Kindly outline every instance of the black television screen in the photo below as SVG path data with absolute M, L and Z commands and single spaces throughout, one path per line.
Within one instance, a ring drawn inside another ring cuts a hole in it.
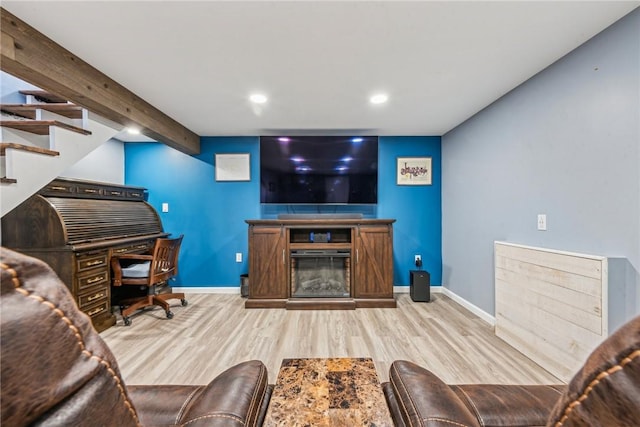
M 261 136 L 260 141 L 260 202 L 266 204 L 377 204 L 378 164 L 378 137 L 370 136 Z

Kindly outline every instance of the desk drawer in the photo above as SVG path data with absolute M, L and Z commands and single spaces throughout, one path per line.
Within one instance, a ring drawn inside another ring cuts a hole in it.
M 97 286 L 91 288 L 87 290 L 87 293 L 84 293 L 78 296 L 78 306 L 83 310 L 87 307 L 103 302 L 108 301 L 109 297 L 109 287 L 103 286 Z
M 108 286 L 109 284 L 109 275 L 107 269 L 99 269 L 92 272 L 84 273 L 77 277 L 77 288 L 78 292 L 82 291 L 87 288 L 99 285 Z
M 86 270 L 93 269 L 99 267 L 107 267 L 107 251 L 102 252 L 87 254 L 78 254 L 76 257 L 77 269 L 79 273 Z
M 93 319 L 94 318 L 104 314 L 110 312 L 110 307 L 109 302 L 106 300 L 98 304 L 87 307 L 82 309 L 83 312 Z
M 150 252 L 154 244 L 154 240 L 148 240 L 146 241 L 142 241 L 132 244 L 124 246 L 117 247 L 112 249 L 111 252 L 112 256 L 124 254 L 129 253 L 134 253 L 138 254 Z
M 73 194 L 75 189 L 73 185 L 69 183 L 60 182 L 54 181 L 49 184 L 43 188 L 40 192 L 42 194 L 56 197 L 62 194 Z
M 78 183 L 76 189 L 77 194 L 81 196 L 88 196 L 98 198 L 104 194 L 104 188 L 98 185 Z
M 126 192 L 125 189 L 116 187 L 107 187 L 103 189 L 104 195 L 108 198 L 118 199 L 122 199 L 126 196 Z
M 126 193 L 126 198 L 130 199 L 139 200 L 144 200 L 144 191 L 143 189 L 129 190 L 127 188 Z

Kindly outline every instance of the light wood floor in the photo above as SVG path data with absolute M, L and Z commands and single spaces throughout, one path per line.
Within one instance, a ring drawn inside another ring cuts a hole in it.
M 126 384 L 205 384 L 227 368 L 242 361 L 253 359 L 262 360 L 268 368 L 269 382 L 275 383 L 282 358 L 331 357 L 373 357 L 380 381 L 387 381 L 390 362 L 400 359 L 410 360 L 432 371 L 448 383 L 487 383 L 540 384 L 561 383 L 556 378 L 495 336 L 492 327 L 443 294 L 433 294 L 431 303 L 414 303 L 407 294 L 396 295 L 398 305 L 397 309 L 374 309 L 307 311 L 289 311 L 282 309 L 244 309 L 244 299 L 238 295 L 218 294 L 188 294 L 188 307 L 182 307 L 178 301 L 173 302 L 174 319 L 166 319 L 163 310 L 154 308 L 133 316 L 131 326 L 125 327 L 119 317 L 117 325 L 100 334 L 115 354 Z

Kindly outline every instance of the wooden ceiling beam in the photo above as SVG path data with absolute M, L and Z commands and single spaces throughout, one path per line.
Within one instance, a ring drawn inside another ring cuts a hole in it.
M 1 34 L 0 69 L 40 88 L 61 96 L 75 103 L 98 115 L 124 126 L 135 126 L 141 129 L 142 134 L 170 146 L 187 154 L 198 154 L 200 150 L 200 137 L 135 94 L 41 33 L 0 6 L 0 24 Z

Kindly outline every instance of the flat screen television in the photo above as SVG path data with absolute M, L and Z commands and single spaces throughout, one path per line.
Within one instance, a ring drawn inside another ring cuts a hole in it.
M 357 204 L 368 205 L 377 203 L 378 164 L 378 137 L 374 136 L 261 136 L 260 141 L 260 202 L 264 204 Z

